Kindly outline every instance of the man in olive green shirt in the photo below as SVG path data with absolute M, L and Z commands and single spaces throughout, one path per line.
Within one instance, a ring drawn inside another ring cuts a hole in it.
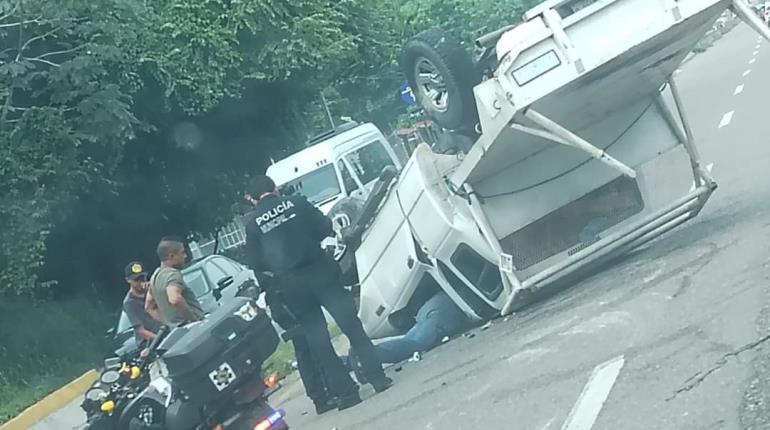
M 169 326 L 173 327 L 186 322 L 200 321 L 204 316 L 203 310 L 194 293 L 184 282 L 180 269 L 184 267 L 187 257 L 183 243 L 177 239 L 165 237 L 160 242 L 157 248 L 158 257 L 161 261 L 160 267 L 155 271 L 150 280 L 150 287 L 146 297 L 145 308 L 148 313 L 158 320 Z

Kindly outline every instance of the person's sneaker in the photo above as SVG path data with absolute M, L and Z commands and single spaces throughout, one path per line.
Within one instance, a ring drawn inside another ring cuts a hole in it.
M 357 405 L 362 402 L 362 400 L 357 390 L 355 392 L 339 398 L 337 404 L 337 409 L 341 411 L 352 407 Z
M 377 393 L 380 393 L 390 388 L 393 384 L 393 380 L 388 377 L 384 375 L 375 379 L 370 380 L 369 382 Z
M 319 401 L 314 401 L 315 409 L 317 415 L 321 415 L 334 409 L 339 405 L 335 399 L 326 399 Z

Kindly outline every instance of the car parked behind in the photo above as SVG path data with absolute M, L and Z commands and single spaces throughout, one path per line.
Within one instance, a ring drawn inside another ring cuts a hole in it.
M 194 262 L 183 269 L 182 273 L 184 281 L 195 293 L 197 298 L 206 314 L 210 313 L 216 309 L 220 300 L 226 300 L 235 296 L 239 286 L 250 279 L 256 282 L 256 278 L 251 270 L 236 261 L 222 255 L 211 255 Z M 116 327 L 107 333 L 114 334 L 116 353 L 119 357 L 136 352 L 139 346 L 134 336 L 133 329 L 125 312 L 121 311 Z M 217 299 L 217 282 L 232 276 L 232 282 L 228 286 L 221 290 L 221 299 Z M 266 308 L 262 295 L 258 301 L 259 307 Z

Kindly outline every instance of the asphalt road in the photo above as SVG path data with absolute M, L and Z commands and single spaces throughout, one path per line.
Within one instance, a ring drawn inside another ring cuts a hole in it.
M 677 76 L 705 163 L 714 163 L 713 174 L 721 185 L 699 217 L 609 268 L 534 307 L 505 320 L 498 320 L 487 330 L 476 329 L 474 337 L 462 337 L 426 354 L 422 361 L 389 370 L 397 384 L 385 393 L 374 395 L 369 386 L 361 390 L 366 402 L 352 409 L 315 417 L 310 401 L 298 394 L 287 400 L 276 397 L 294 429 L 330 430 L 421 429 L 431 430 L 470 429 L 584 430 L 597 429 L 770 429 L 770 339 L 767 286 L 770 275 L 770 119 L 770 42 L 760 42 L 755 34 L 742 24 L 707 51 L 688 62 Z

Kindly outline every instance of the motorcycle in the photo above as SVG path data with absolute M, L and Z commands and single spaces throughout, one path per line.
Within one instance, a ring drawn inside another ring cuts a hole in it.
M 99 380 L 87 391 L 82 406 L 88 418 L 87 430 L 288 430 L 283 411 L 273 409 L 267 402 L 268 388 L 261 376 L 262 363 L 277 349 L 278 336 L 267 313 L 252 298 L 236 297 L 223 304 L 203 321 L 183 325 L 170 330 L 164 327 L 142 356 L 137 359 L 114 360 L 106 365 Z

